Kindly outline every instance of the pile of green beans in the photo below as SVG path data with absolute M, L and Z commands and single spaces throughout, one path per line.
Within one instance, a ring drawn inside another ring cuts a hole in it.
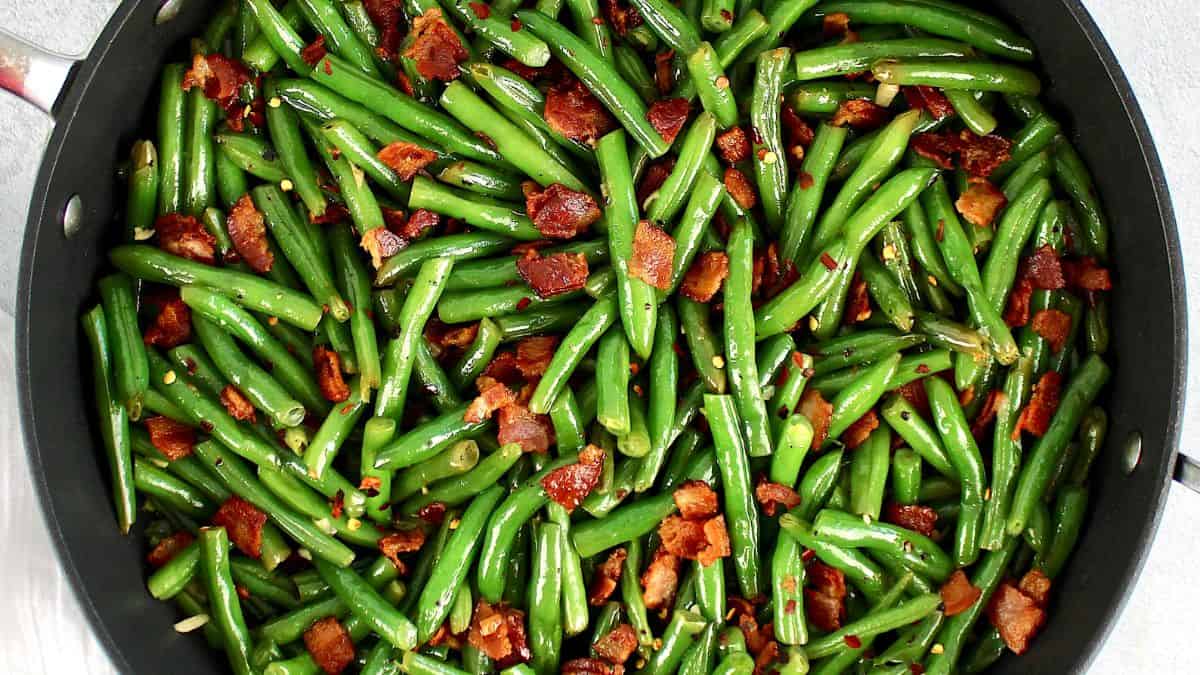
M 374 25 L 376 4 L 354 0 L 225 0 L 190 50 L 200 62 L 222 56 L 246 69 L 233 100 L 212 101 L 183 62 L 163 65 L 154 127 L 131 147 L 121 236 L 81 325 L 92 356 L 93 397 L 120 532 L 144 534 L 149 548 L 185 542 L 147 578 L 149 594 L 180 608 L 179 631 L 200 629 L 236 673 L 415 673 L 419 675 L 611 673 L 618 664 L 647 674 L 979 672 L 1008 649 L 985 609 L 999 584 L 1035 570 L 1053 580 L 1067 572 L 1088 511 L 1089 472 L 1104 445 L 1109 417 L 1097 403 L 1109 378 L 1107 289 L 1080 288 L 1077 279 L 1029 293 L 1022 260 L 1035 252 L 1101 268 L 1111 260 L 1105 216 L 1088 170 L 1057 121 L 1039 104 L 1033 45 L 1003 21 L 948 0 L 668 0 L 402 1 L 397 53 L 385 49 L 397 26 Z M 922 133 L 963 133 L 1009 147 L 987 178 L 944 166 L 918 151 Z M 596 201 L 603 216 L 569 241 L 547 239 L 533 192 L 553 186 Z M 589 266 L 574 288 L 541 298 L 526 266 L 527 256 L 565 256 Z M 680 490 L 700 480 L 717 493 L 704 530 L 715 562 L 667 529 L 693 518 Z M 433 48 L 458 63 L 452 82 L 431 76 L 415 26 L 438 20 L 463 49 Z M 512 611 L 504 625 L 529 658 L 494 663 L 480 638 L 482 611 Z M 561 98 L 576 80 L 594 97 L 598 134 L 584 138 L 563 122 Z M 810 591 L 833 573 L 849 588 L 833 628 L 814 616 Z M 961 571 L 981 595 L 964 611 L 949 615 L 938 589 Z M 433 158 L 412 177 L 393 170 L 380 149 L 400 142 Z M 348 661 L 331 665 L 313 643 L 313 624 L 335 621 Z M 598 642 L 627 625 L 638 643 L 628 663 L 603 662 Z M 221 515 L 243 501 L 263 516 L 255 545 Z M 988 224 L 967 211 L 979 180 L 1006 198 Z M 663 136 L 657 111 L 672 98 L 690 106 L 676 137 Z M 191 218 L 198 229 L 181 249 L 170 245 L 163 223 Z M 480 392 L 496 381 L 514 394 L 497 414 Z M 417 236 L 398 225 L 419 210 L 441 218 Z M 529 430 L 512 419 L 540 424 L 551 447 L 532 452 Z M 583 478 L 575 502 L 557 491 L 564 472 Z M 248 207 L 260 217 L 261 233 L 225 215 Z M 646 250 L 646 228 L 660 228 L 674 247 Z M 779 650 L 764 651 L 754 625 L 771 624 Z M 268 271 L 242 252 L 258 244 L 274 258 Z M 846 118 L 864 107 L 880 118 L 874 129 Z M 552 348 L 532 371 L 527 356 L 549 336 Z M 189 329 L 163 340 L 169 310 Z M 712 298 L 702 295 L 705 268 L 721 277 Z M 1041 426 L 1032 409 L 1059 388 Z M 919 106 L 923 97 L 944 97 L 947 114 Z M 741 131 L 748 151 L 740 158 L 725 145 Z M 844 19 L 858 39 L 830 38 Z M 734 172 L 755 192 L 749 207 Z M 212 263 L 195 255 L 212 239 Z

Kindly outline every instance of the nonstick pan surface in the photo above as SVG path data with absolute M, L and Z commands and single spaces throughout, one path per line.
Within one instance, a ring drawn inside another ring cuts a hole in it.
M 24 433 L 48 528 L 84 609 L 120 673 L 224 673 L 223 657 L 194 636 L 176 634 L 170 625 L 178 619 L 173 606 L 153 600 L 146 591 L 141 538 L 120 536 L 113 521 L 107 469 L 92 419 L 78 315 L 93 298 L 93 282 L 103 269 L 123 196 L 112 178 L 114 169 L 143 126 L 146 103 L 153 101 L 161 63 L 181 56 L 185 38 L 199 31 L 213 4 L 187 1 L 173 19 L 156 25 L 156 2 L 125 0 L 87 57 L 73 69 L 65 90 L 51 108 L 57 120 L 35 188 L 22 252 L 17 313 L 17 374 Z M 989 4 L 1034 39 L 1047 89 L 1045 97 L 1091 169 L 1111 223 L 1117 282 L 1112 299 L 1112 342 L 1108 356 L 1115 370 L 1107 395 L 1111 421 L 1108 446 L 1093 470 L 1091 515 L 1076 552 L 1057 589 L 1049 623 L 1028 654 L 998 663 L 998 673 L 1063 673 L 1084 671 L 1122 608 L 1150 545 L 1176 463 L 1186 352 L 1183 280 L 1178 239 L 1166 187 L 1154 147 L 1129 85 L 1098 30 L 1077 0 L 1004 0 Z M 1124 448 L 1140 438 L 1138 462 L 1130 461 Z M 64 236 L 63 218 L 79 226 L 71 239 Z M 78 208 L 67 205 L 76 195 Z

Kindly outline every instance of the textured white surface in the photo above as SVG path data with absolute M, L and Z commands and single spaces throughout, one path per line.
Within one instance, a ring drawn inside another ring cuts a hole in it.
M 0 246 L 0 363 L 0 488 L 4 496 L 0 513 L 0 584 L 5 590 L 0 611 L 0 673 L 113 672 L 82 617 L 77 603 L 63 580 L 45 534 L 32 491 L 24 450 L 20 442 L 13 380 L 13 323 L 10 315 L 15 287 L 17 249 Z M 1200 260 L 1200 231 L 1193 227 L 1200 205 L 1200 132 L 1194 123 L 1200 106 L 1200 83 L 1193 78 L 1200 55 L 1200 10 L 1190 0 L 1084 0 L 1116 53 L 1135 90 L 1155 138 L 1171 186 L 1185 260 Z M 1159 534 L 1130 605 L 1090 671 L 1106 675 L 1131 672 L 1196 673 L 1194 658 L 1189 648 L 1200 616 L 1200 585 L 1195 582 L 1200 543 L 1193 526 L 1200 521 L 1200 496 L 1173 485 Z M 22 231 L 30 192 L 51 123 L 37 111 L 7 96 L 0 98 L 0 234 Z M 117 3 L 112 0 L 0 0 L 0 25 L 56 51 L 84 53 Z M 1200 455 L 1200 426 L 1195 421 L 1200 399 L 1200 353 L 1190 348 L 1192 362 L 1182 448 L 1193 456 Z M 1200 337 L 1200 265 L 1187 266 L 1191 335 Z M 15 239 L 9 234 L 0 237 L 0 245 Z

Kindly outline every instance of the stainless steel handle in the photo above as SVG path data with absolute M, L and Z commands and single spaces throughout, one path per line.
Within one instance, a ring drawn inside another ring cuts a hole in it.
M 76 62 L 73 58 L 47 51 L 0 29 L 0 87 L 21 97 L 52 115 L 53 109 Z
M 1177 456 L 1176 464 L 1173 478 L 1184 486 L 1195 492 L 1200 493 L 1200 463 L 1193 459 L 1185 455 L 1181 452 Z

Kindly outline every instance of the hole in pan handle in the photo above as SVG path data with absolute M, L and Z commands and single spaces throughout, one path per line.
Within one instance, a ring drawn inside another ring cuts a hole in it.
M 70 57 L 44 50 L 0 28 L 0 87 L 21 97 L 48 113 L 53 114 L 54 107 L 69 78 L 77 60 Z

